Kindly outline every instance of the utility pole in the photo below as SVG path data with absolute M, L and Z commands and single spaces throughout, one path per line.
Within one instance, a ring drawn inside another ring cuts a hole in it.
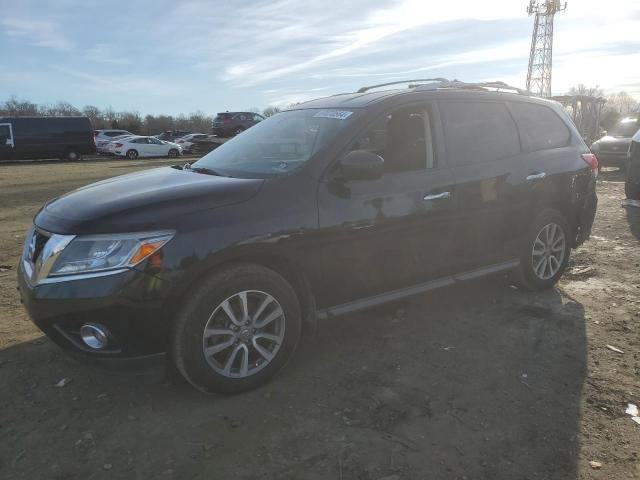
M 528 68 L 526 85 L 526 89 L 539 96 L 547 97 L 551 97 L 552 57 L 553 33 L 553 23 L 555 13 L 566 10 L 566 2 L 562 6 L 559 0 L 531 0 L 526 12 L 530 15 L 535 15 L 534 24 Z

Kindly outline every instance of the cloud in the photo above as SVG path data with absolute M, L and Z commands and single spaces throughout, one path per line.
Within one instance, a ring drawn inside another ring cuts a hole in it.
M 180 92 L 175 86 L 164 83 L 154 79 L 145 78 L 139 75 L 105 74 L 99 75 L 55 65 L 48 66 L 54 70 L 63 74 L 83 81 L 80 85 L 84 89 L 105 94 L 106 89 L 110 94 L 119 93 L 128 94 L 160 96 L 175 95 Z
M 40 47 L 49 48 L 57 50 L 69 50 L 73 46 L 71 41 L 61 32 L 61 28 L 57 21 L 53 19 L 43 19 L 25 18 L 8 17 L 4 18 L 0 18 L 0 26 L 2 26 L 2 32 L 7 36 L 26 40 L 30 44 Z
M 131 62 L 129 59 L 123 56 L 116 54 L 112 46 L 106 43 L 99 43 L 85 50 L 85 58 L 94 62 L 118 65 L 130 64 Z

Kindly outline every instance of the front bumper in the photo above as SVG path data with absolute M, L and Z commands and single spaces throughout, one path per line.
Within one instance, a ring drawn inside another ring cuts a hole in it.
M 129 268 L 121 273 L 105 276 L 31 285 L 24 274 L 24 268 L 20 264 L 18 274 L 18 286 L 22 301 L 32 320 L 51 340 L 67 352 L 84 361 L 118 370 L 145 369 L 158 362 L 162 362 L 170 329 L 171 309 L 166 304 L 168 285 L 159 276 Z M 112 335 L 106 348 L 101 350 L 93 350 L 83 343 L 79 334 L 80 326 L 87 322 L 98 323 L 105 326 Z
M 607 151 L 603 152 L 596 153 L 597 160 L 601 166 L 616 167 L 620 168 L 624 167 L 627 161 L 627 151 L 614 152 Z

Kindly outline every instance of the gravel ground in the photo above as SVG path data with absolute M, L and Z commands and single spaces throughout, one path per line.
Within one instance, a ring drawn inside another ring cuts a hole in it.
M 640 406 L 640 209 L 622 209 L 623 179 L 618 171 L 604 171 L 598 185 L 600 203 L 592 238 L 573 254 L 568 272 L 555 290 L 532 294 L 515 288 L 503 277 L 442 290 L 388 306 L 321 322 L 304 339 L 292 361 L 276 379 L 262 389 L 235 397 L 201 395 L 179 381 L 156 382 L 144 377 L 107 375 L 69 359 L 30 323 L 17 295 L 15 272 L 24 235 L 33 215 L 44 201 L 76 187 L 110 176 L 170 163 L 164 160 L 98 160 L 79 163 L 39 163 L 0 165 L 0 478 L 57 479 L 239 478 L 244 479 L 627 479 L 640 478 L 640 426 L 624 413 L 628 402 Z M 70 379 L 63 388 L 53 387 L 63 378 Z

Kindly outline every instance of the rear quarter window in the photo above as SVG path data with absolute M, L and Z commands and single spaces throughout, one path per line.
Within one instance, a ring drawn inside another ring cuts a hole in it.
M 513 102 L 510 106 L 519 128 L 524 150 L 529 151 L 534 151 L 557 148 L 566 146 L 569 142 L 570 138 L 570 133 L 569 129 L 564 122 L 551 108 L 541 105 L 529 103 Z
M 505 104 L 501 103 L 481 102 L 451 102 L 442 102 L 440 106 L 444 122 L 445 138 L 448 159 L 451 166 L 456 166 L 490 162 L 515 155 L 520 152 L 520 143 L 516 126 Z

